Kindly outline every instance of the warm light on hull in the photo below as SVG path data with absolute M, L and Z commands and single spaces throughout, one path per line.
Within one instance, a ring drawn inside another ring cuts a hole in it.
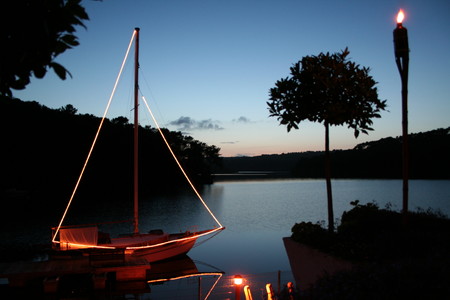
M 158 247 L 138 249 L 139 250 L 129 250 L 130 252 L 128 253 L 135 257 L 139 257 L 143 258 L 150 263 L 159 261 L 178 256 L 188 253 L 192 248 L 196 242 L 197 238 L 193 238 L 193 239 L 181 241 L 175 241 L 171 243 L 162 245 Z M 125 253 L 127 254 L 127 249 Z
M 161 235 L 167 237 L 165 240 L 155 239 L 155 236 L 151 234 L 144 234 L 122 238 L 112 239 L 110 244 L 88 244 L 72 242 L 67 242 L 53 241 L 53 248 L 58 251 L 81 250 L 88 252 L 93 249 L 101 249 L 104 251 L 123 251 L 125 255 L 129 255 L 137 257 L 141 257 L 145 259 L 149 262 L 154 262 L 163 260 L 185 254 L 189 252 L 195 244 L 198 238 L 207 235 L 223 230 L 225 228 L 223 227 L 192 233 L 187 232 L 183 234 Z

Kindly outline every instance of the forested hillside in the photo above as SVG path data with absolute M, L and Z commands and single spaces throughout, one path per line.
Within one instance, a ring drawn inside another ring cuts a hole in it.
M 35 201 L 44 200 L 68 199 L 83 165 L 100 121 L 99 117 L 78 114 L 75 108 L 70 105 L 57 109 L 50 109 L 36 102 L 24 102 L 19 100 L 0 99 L 0 130 L 1 136 L 0 167 L 0 198 L 5 199 L 31 199 Z M 293 153 L 252 157 L 238 157 L 224 158 L 220 168 L 219 148 L 213 146 L 209 146 L 179 132 L 166 132 L 169 140 L 191 177 L 198 183 L 211 183 L 211 173 L 240 173 L 245 176 L 261 173 L 268 177 L 285 177 L 318 178 L 324 177 L 323 152 L 313 152 Z M 126 118 L 120 117 L 105 122 L 79 190 L 80 196 L 107 198 L 130 197 L 131 191 L 132 168 L 131 125 Z M 401 137 L 389 137 L 380 140 L 360 144 L 350 150 L 336 150 L 332 152 L 332 177 L 337 178 L 402 178 Z M 140 170 L 141 194 L 148 194 L 184 184 L 181 175 L 154 128 L 140 128 L 141 136 L 140 152 L 141 156 Z M 410 178 L 450 178 L 450 128 L 410 134 Z
M 401 137 L 389 137 L 380 140 L 359 144 L 352 150 L 336 150 L 331 152 L 332 168 L 332 177 L 337 178 L 402 178 L 402 146 Z M 274 176 L 309 178 L 324 178 L 324 152 L 304 152 L 273 155 L 265 155 L 254 157 L 240 157 L 224 158 L 222 170 L 214 170 L 219 173 L 253 172 L 265 172 L 267 177 Z M 438 129 L 426 132 L 410 134 L 409 138 L 410 154 L 410 178 L 421 179 L 450 179 L 450 127 L 444 129 Z
M 0 168 L 0 196 L 5 199 L 30 199 L 34 201 L 44 200 L 46 204 L 51 200 L 67 202 L 82 168 L 101 119 L 92 115 L 79 115 L 74 107 L 70 105 L 56 109 L 50 109 L 36 102 L 24 102 L 17 99 L 0 99 L 0 129 L 1 135 Z M 131 193 L 132 167 L 132 126 L 124 116 L 110 120 L 106 119 L 79 189 L 79 195 L 106 199 L 129 197 Z M 155 128 L 140 128 L 140 195 L 163 191 L 168 187 L 171 191 L 185 181 Z M 219 149 L 214 146 L 209 146 L 179 132 L 170 132 L 166 130 L 165 134 L 182 163 L 194 181 L 199 184 L 211 181 L 211 166 L 219 162 Z

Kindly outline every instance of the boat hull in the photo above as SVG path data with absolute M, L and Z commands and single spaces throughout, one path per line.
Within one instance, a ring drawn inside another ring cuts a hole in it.
M 139 249 L 133 250 L 126 250 L 125 253 L 133 256 L 143 258 L 150 263 L 164 260 L 186 254 L 190 251 L 196 242 L 196 238 L 191 239 L 179 241 L 175 240 L 169 243 L 161 245 L 156 247 Z
M 195 244 L 198 238 L 221 231 L 225 228 L 223 227 L 191 233 L 191 232 L 172 234 L 164 233 L 160 231 L 147 234 L 128 235 L 113 239 L 110 239 L 105 243 L 98 244 L 94 240 L 100 236 L 92 227 L 84 227 L 80 228 L 61 229 L 60 241 L 53 241 L 53 248 L 58 251 L 79 250 L 88 253 L 103 254 L 119 252 L 126 256 L 131 256 L 143 258 L 150 263 L 164 260 L 186 254 L 190 251 Z

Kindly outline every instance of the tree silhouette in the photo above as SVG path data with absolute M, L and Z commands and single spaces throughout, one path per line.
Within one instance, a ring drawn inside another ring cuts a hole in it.
M 114 118 L 110 121 L 114 124 L 116 124 L 124 126 L 128 124 L 129 124 L 129 122 L 128 118 L 121 116 Z
M 74 105 L 68 104 L 67 105 L 60 108 L 59 111 L 60 111 L 67 114 L 74 115 L 79 111 L 73 106 Z
M 33 74 L 36 78 L 43 78 L 49 67 L 53 69 L 60 79 L 64 80 L 69 72 L 61 65 L 55 62 L 55 58 L 66 50 L 79 44 L 75 35 L 75 26 L 79 25 L 85 27 L 82 20 L 88 20 L 88 15 L 80 4 L 81 0 L 2 0 L 0 6 L 0 10 L 4 16 L 0 20 L 0 40 L 1 44 L 0 51 L 0 95 L 12 96 L 12 89 L 24 89 L 30 82 L 30 78 Z
M 270 116 L 276 116 L 282 125 L 286 125 L 288 133 L 292 128 L 298 129 L 298 124 L 304 120 L 323 123 L 325 127 L 325 169 L 328 204 L 328 227 L 329 231 L 334 231 L 334 222 L 332 198 L 329 141 L 329 126 L 334 125 L 346 125 L 354 130 L 355 139 L 359 136 L 360 132 L 367 134 L 371 130 L 372 118 L 380 118 L 379 112 L 386 108 L 386 101 L 379 100 L 375 81 L 369 74 L 370 68 L 362 67 L 346 59 L 349 53 L 347 48 L 340 53 L 321 53 L 316 56 L 306 56 L 290 68 L 291 75 L 276 82 L 275 87 L 270 89 L 270 98 L 268 103 Z

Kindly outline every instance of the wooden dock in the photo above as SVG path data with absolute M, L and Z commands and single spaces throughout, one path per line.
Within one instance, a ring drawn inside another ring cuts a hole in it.
M 83 278 L 87 286 L 84 288 L 94 291 L 100 291 L 112 286 L 119 289 L 123 288 L 143 291 L 148 288 L 146 283 L 147 273 L 150 268 L 150 264 L 145 259 L 129 257 L 122 254 L 105 254 L 99 253 L 97 254 L 82 256 L 83 255 L 53 258 L 47 261 L 33 262 L 24 261 L 16 262 L 0 263 L 0 278 L 7 281 L 7 289 L 12 290 L 26 289 L 32 287 L 44 293 L 59 293 L 63 287 L 62 281 L 68 282 L 67 278 Z

